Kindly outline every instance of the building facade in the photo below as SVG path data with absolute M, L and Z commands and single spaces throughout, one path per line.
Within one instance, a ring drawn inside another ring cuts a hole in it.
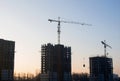
M 113 81 L 113 65 L 112 58 L 109 58 L 105 56 L 97 57 L 99 56 L 95 57 L 91 57 L 89 58 L 90 66 L 90 81 Z
M 13 81 L 13 77 L 14 79 L 13 75 L 14 77 L 14 56 L 15 42 L 13 41 L 11 41 L 0 39 L 0 81 Z
M 67 47 L 63 45 L 57 44 L 58 45 L 53 45 L 49 43 L 48 44 L 42 45 L 41 50 L 41 81 L 71 81 L 71 47 Z

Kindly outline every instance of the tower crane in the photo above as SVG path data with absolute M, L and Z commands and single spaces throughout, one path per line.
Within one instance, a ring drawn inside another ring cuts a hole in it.
M 58 20 L 50 19 L 48 19 L 48 21 L 53 22 L 57 22 L 58 24 L 58 28 L 57 26 L 58 30 L 57 29 L 58 37 L 58 44 L 60 44 L 60 31 L 61 33 L 60 27 L 61 23 L 68 23 L 75 24 L 86 25 L 91 26 L 91 24 L 82 23 L 78 22 L 70 21 L 66 21 L 60 20 L 60 17 L 58 17 Z
M 106 44 L 106 40 L 100 42 L 104 45 L 104 54 L 105 58 L 107 54 L 106 51 L 106 47 L 108 47 L 112 49 L 112 47 L 110 45 Z

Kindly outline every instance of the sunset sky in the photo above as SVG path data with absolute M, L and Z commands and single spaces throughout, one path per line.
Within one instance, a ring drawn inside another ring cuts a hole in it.
M 61 20 L 67 21 L 71 21 L 82 22 L 89 24 L 92 24 L 92 26 L 82 26 L 79 24 L 61 23 L 61 43 L 65 45 L 66 46 L 71 46 L 72 50 L 72 72 L 88 72 L 89 74 L 89 57 L 96 56 L 100 56 L 104 54 L 104 50 L 101 41 L 106 40 L 107 44 L 112 45 L 112 49 L 107 48 L 107 52 L 110 54 L 107 56 L 113 58 L 113 62 L 114 72 L 115 73 L 120 75 L 120 63 L 119 65 L 120 59 L 120 0 L 0 0 L 0 39 L 12 40 L 15 41 L 15 72 L 17 73 L 21 72 L 30 73 L 34 73 L 41 68 L 41 45 L 44 44 L 48 43 L 57 44 L 57 23 L 52 23 L 48 22 L 48 19 L 58 19 L 58 17 L 61 17 Z M 87 64 L 85 68 L 82 67 L 83 64 Z

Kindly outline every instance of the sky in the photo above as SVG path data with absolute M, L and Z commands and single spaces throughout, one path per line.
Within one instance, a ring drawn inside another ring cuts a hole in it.
M 10 40 L 15 41 L 15 73 L 22 73 L 20 72 L 29 73 L 36 73 L 36 71 L 40 71 L 41 65 L 41 45 L 48 43 L 57 44 L 57 23 L 54 22 L 52 23 L 49 22 L 48 19 L 58 19 L 58 17 L 65 21 L 72 21 L 84 23 L 88 24 L 92 24 L 92 26 L 83 25 L 85 26 L 83 26 L 79 24 L 65 23 L 61 23 L 61 44 L 63 44 L 66 46 L 71 46 L 72 50 L 72 72 L 81 73 L 81 72 L 85 72 L 89 73 L 89 57 L 98 56 L 100 56 L 104 54 L 104 49 L 102 43 L 101 45 L 101 41 L 106 40 L 107 44 L 109 44 L 112 48 L 113 49 L 107 48 L 107 52 L 109 53 L 108 57 L 113 58 L 113 70 L 115 74 L 119 74 L 120 76 L 120 64 L 116 64 L 120 61 L 120 17 L 120 0 L 0 0 L 0 39 Z M 83 64 L 87 65 L 85 66 L 87 67 L 82 67 Z

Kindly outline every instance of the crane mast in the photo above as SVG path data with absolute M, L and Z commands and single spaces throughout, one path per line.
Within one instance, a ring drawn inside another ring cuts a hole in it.
M 60 22 L 60 17 L 58 17 L 58 20 L 48 19 L 48 21 L 53 22 L 58 22 L 58 28 L 57 26 L 58 30 L 57 29 L 58 36 L 58 44 L 60 44 L 60 31 L 61 33 L 60 29 L 60 25 L 61 21 Z
M 106 44 L 106 40 L 100 42 L 104 45 L 104 54 L 105 58 L 107 54 L 106 50 L 106 47 L 112 48 L 110 45 Z
M 60 28 L 60 17 L 58 17 L 58 32 L 57 30 L 58 34 L 58 44 L 60 44 L 60 31 L 61 33 Z
M 58 44 L 60 44 L 60 36 L 61 30 L 60 29 L 61 23 L 68 23 L 75 24 L 86 25 L 91 26 L 91 24 L 82 23 L 78 22 L 70 21 L 66 21 L 60 20 L 60 17 L 58 17 L 58 20 L 50 19 L 48 19 L 48 21 L 53 22 L 57 22 L 58 24 L 58 28 L 57 26 L 58 30 L 57 29 L 58 37 Z

